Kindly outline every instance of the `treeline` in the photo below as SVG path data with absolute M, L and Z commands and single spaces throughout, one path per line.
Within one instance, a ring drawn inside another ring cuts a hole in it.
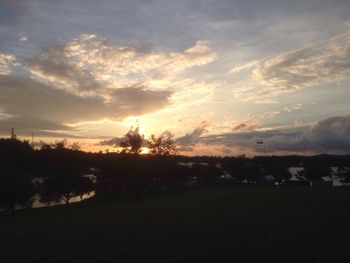
M 172 141 L 153 139 L 154 147 L 150 146 L 151 154 L 139 155 L 139 146 L 135 152 L 128 140 L 124 144 L 124 150 L 119 153 L 89 153 L 80 151 L 78 147 L 67 147 L 64 142 L 58 142 L 53 145 L 45 145 L 39 149 L 34 150 L 28 142 L 12 138 L 8 139 L 0 139 L 0 209 L 14 212 L 16 206 L 31 207 L 34 193 L 40 193 L 42 203 L 50 204 L 53 202 L 62 201 L 68 204 L 73 197 L 80 196 L 93 191 L 99 196 L 122 193 L 140 194 L 146 191 L 160 191 L 174 187 L 179 187 L 189 185 L 194 182 L 198 185 L 210 185 L 228 183 L 267 183 L 272 182 L 269 178 L 273 177 L 273 182 L 278 184 L 287 184 L 291 176 L 288 167 L 295 166 L 302 166 L 306 168 L 298 175 L 301 182 L 309 182 L 330 175 L 330 166 L 349 167 L 350 158 L 346 156 L 330 156 L 326 155 L 309 157 L 299 156 L 292 156 L 276 157 L 278 156 L 248 158 L 244 156 L 232 157 L 212 157 L 204 156 L 192 157 L 175 155 L 175 147 Z M 341 168 L 340 173 L 346 182 L 350 177 L 349 170 Z

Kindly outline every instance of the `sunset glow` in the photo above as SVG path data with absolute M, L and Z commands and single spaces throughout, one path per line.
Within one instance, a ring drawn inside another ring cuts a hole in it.
M 347 242 L 350 232 L 350 0 L 0 0 L 0 263 L 103 262 L 148 263 L 263 262 L 318 262 L 350 262 Z
M 211 155 L 262 154 L 253 142 L 266 140 L 266 151 L 271 154 L 315 154 L 330 151 L 334 153 L 349 153 L 350 149 L 349 66 L 350 24 L 349 15 L 350 1 L 323 1 L 322 5 L 314 1 L 268 1 L 264 4 L 259 1 L 182 1 L 170 4 L 165 1 L 100 1 L 98 7 L 90 1 L 63 1 L 58 4 L 51 1 L 7 1 L 1 1 L 0 54 L 0 131 L 2 136 L 8 136 L 12 127 L 19 137 L 30 139 L 34 132 L 34 142 L 38 147 L 45 142 L 67 139 L 69 143 L 80 142 L 84 151 L 116 151 L 115 145 L 111 142 L 121 140 L 131 127 L 139 127 L 140 133 L 147 137 L 168 131 L 172 133 L 181 153 L 187 155 Z

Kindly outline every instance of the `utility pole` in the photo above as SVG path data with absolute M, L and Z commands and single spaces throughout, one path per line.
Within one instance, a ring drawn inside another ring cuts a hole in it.
M 31 133 L 32 138 L 31 145 L 34 150 L 34 132 Z
M 16 134 L 15 136 L 14 128 L 11 128 L 11 139 L 16 139 Z

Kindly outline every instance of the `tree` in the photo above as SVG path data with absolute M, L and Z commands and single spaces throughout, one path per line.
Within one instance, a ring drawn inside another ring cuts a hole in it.
M 74 151 L 80 151 L 81 149 L 82 148 L 80 143 L 76 142 L 75 142 L 70 145 L 69 146 L 70 149 Z
M 258 165 L 251 162 L 247 159 L 245 155 L 241 155 L 236 158 L 226 158 L 223 163 L 223 169 L 233 177 L 242 182 L 243 181 L 254 183 L 260 180 L 261 180 L 261 176 L 263 175 L 262 171 L 261 166 Z
M 4 170 L 0 171 L 0 208 L 4 208 L 8 210 L 13 214 L 15 210 L 16 205 L 27 206 L 31 205 L 32 198 L 35 192 L 34 190 L 34 186 L 31 181 L 30 177 L 22 171 L 18 170 L 10 169 L 12 170 Z
M 152 155 L 163 155 L 165 156 L 172 155 L 176 154 L 178 148 L 174 145 L 174 141 L 172 140 L 173 136 L 171 133 L 166 131 L 167 132 L 162 133 L 157 139 L 154 135 L 151 135 L 151 136 L 147 142 L 149 150 Z
M 331 171 L 329 167 L 327 166 L 312 166 L 306 165 L 301 175 L 303 175 L 306 179 L 310 181 L 312 187 L 316 181 L 321 179 L 323 177 L 330 177 L 331 175 Z
M 270 165 L 266 167 L 264 167 L 264 174 L 267 175 L 272 175 L 274 178 L 276 182 L 281 183 L 284 181 L 286 181 L 291 178 L 291 174 L 288 169 L 287 167 L 279 165 Z
M 341 166 L 337 168 L 337 175 L 340 179 L 340 180 L 343 184 L 345 183 L 349 183 L 350 181 L 350 169 L 342 166 Z
M 57 150 L 61 150 L 66 149 L 67 144 L 67 140 L 65 139 L 59 141 L 55 141 L 54 148 Z
M 14 138 L 8 139 L 6 139 L 0 138 L 0 158 L 7 157 L 14 155 L 16 156 L 26 154 L 33 152 L 33 150 L 29 143 L 29 141 L 24 140 L 22 141 Z
M 144 139 L 144 136 L 139 133 L 139 127 L 136 127 L 134 130 L 132 126 L 126 135 L 125 134 L 126 140 L 121 142 L 120 142 L 119 146 L 123 148 L 121 152 L 124 153 L 128 153 L 138 155 L 141 151 L 142 144 Z
M 41 146 L 41 150 L 40 148 L 41 151 L 45 151 L 53 149 L 53 145 L 47 143 L 43 143 Z
M 61 164 L 61 166 L 57 167 L 54 172 L 45 178 L 40 190 L 41 197 L 40 201 L 49 205 L 51 202 L 55 202 L 62 201 L 67 205 L 73 197 L 78 196 L 91 192 L 94 188 L 94 184 L 90 178 L 83 176 L 83 169 L 76 165 L 67 165 Z

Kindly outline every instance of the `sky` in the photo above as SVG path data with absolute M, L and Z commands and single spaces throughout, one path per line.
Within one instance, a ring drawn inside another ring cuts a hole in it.
M 152 133 L 158 136 L 167 131 L 172 134 L 181 154 L 190 155 L 252 155 L 319 154 L 323 153 L 350 154 L 350 1 L 346 0 L 186 0 L 169 1 L 165 0 L 56 0 L 0 0 L 0 135 L 6 137 L 14 127 L 18 137 L 30 139 L 33 132 L 36 143 L 65 139 L 70 143 L 79 142 L 85 151 L 115 150 L 115 144 L 121 140 L 131 126 L 138 126 L 147 139 Z

